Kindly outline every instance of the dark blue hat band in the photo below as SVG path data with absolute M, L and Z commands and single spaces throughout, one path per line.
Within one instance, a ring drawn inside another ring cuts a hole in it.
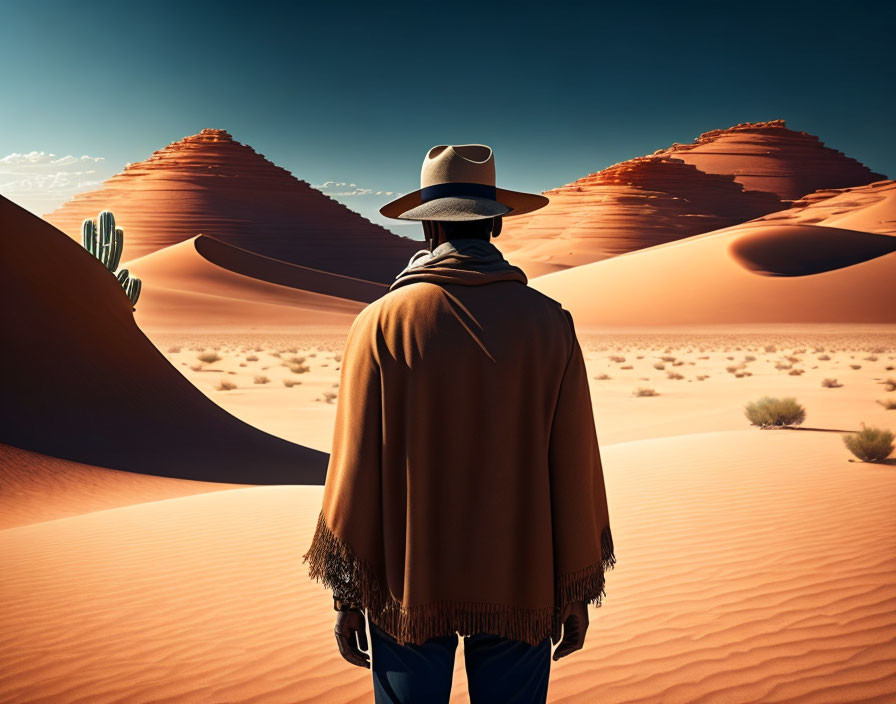
M 422 188 L 420 192 L 421 200 L 424 203 L 435 199 L 447 197 L 478 197 L 496 200 L 496 187 L 494 186 L 476 183 L 458 182 L 444 183 Z

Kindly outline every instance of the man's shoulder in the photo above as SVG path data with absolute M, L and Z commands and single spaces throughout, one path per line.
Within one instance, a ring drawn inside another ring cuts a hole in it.
M 416 281 L 392 289 L 368 305 L 357 315 L 361 322 L 374 323 L 382 320 L 385 315 L 413 319 L 414 309 L 431 310 L 433 305 L 433 300 L 443 298 L 443 290 L 441 284 L 425 281 Z M 519 309 L 529 317 L 543 316 L 549 319 L 554 319 L 563 325 L 572 325 L 571 315 L 559 301 L 528 285 L 521 282 L 508 282 L 519 301 Z M 482 291 L 487 290 L 487 286 L 482 286 Z

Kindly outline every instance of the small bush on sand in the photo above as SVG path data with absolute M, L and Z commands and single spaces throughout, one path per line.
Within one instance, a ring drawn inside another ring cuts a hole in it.
M 609 375 L 605 373 L 601 373 L 593 377 L 594 379 L 599 380 L 608 380 L 612 378 Z
M 885 391 L 890 392 L 896 390 L 896 379 L 889 378 L 882 382 L 885 386 Z
M 287 378 L 286 378 L 282 380 L 284 385 L 290 388 L 296 385 L 300 385 L 303 383 L 299 380 L 295 380 Z
M 306 358 L 303 356 L 293 356 L 286 360 L 285 364 L 290 365 L 300 365 L 304 363 Z
M 212 363 L 221 360 L 222 358 L 216 351 L 212 350 L 207 350 L 197 355 L 197 359 L 204 363 Z
M 624 356 L 612 355 L 609 356 L 610 361 L 614 362 L 615 363 L 624 363 L 626 360 Z
M 194 365 L 190 365 L 190 369 L 197 372 L 202 370 L 203 369 L 201 364 L 196 364 Z
M 222 379 L 219 384 L 216 388 L 219 390 L 232 390 L 237 388 L 237 384 Z
M 876 401 L 881 405 L 887 410 L 896 410 L 896 400 L 890 399 L 885 399 Z
M 805 410 L 794 397 L 778 398 L 765 396 L 756 401 L 750 402 L 744 406 L 746 416 L 752 425 L 756 425 L 763 428 L 785 427 L 800 424 L 804 421 L 806 415 Z
M 662 370 L 666 368 L 665 367 L 664 363 L 660 362 L 653 363 L 653 367 L 658 370 Z
M 656 396 L 660 394 L 653 389 L 645 387 L 640 387 L 632 393 L 637 397 Z
M 821 386 L 825 388 L 838 388 L 843 386 L 843 384 L 839 383 L 836 378 L 824 378 L 821 383 Z
M 790 369 L 792 368 L 792 364 L 785 364 L 782 362 L 777 362 L 774 367 L 778 370 L 785 370 Z
M 255 375 L 254 378 L 254 384 L 266 384 L 270 382 L 270 380 L 267 376 L 263 375 Z
M 670 370 L 671 371 L 667 371 L 667 376 L 669 379 L 676 380 L 682 379 L 685 377 L 681 374 Z
M 250 355 L 246 357 L 246 361 L 249 362 L 254 362 L 259 360 L 259 358 L 255 355 Z
M 756 357 L 752 355 L 745 355 L 744 360 L 746 362 L 755 361 L 756 359 Z
M 804 370 L 799 368 L 794 368 L 789 371 L 788 374 L 796 376 L 804 373 Z
M 676 358 L 675 356 L 661 356 L 660 359 L 665 362 L 673 362 L 677 359 Z
M 854 370 L 857 370 L 861 368 L 861 365 L 857 364 L 849 364 L 850 368 Z
M 304 373 L 310 371 L 310 367 L 306 365 L 298 364 L 290 364 L 289 368 L 291 372 L 299 374 Z
M 825 354 L 821 354 L 817 359 L 821 361 L 827 361 L 831 359 L 830 355 Z
M 877 428 L 868 428 L 862 423 L 862 429 L 855 433 L 842 435 L 845 446 L 859 459 L 865 462 L 878 462 L 888 458 L 894 449 L 894 434 L 888 430 Z
M 332 403 L 332 402 L 337 396 L 337 394 L 333 392 L 326 391 L 322 394 L 324 398 L 324 400 L 328 403 Z
M 178 353 L 182 350 L 180 346 L 172 346 L 168 348 L 167 352 L 170 353 L 175 354 L 173 353 Z

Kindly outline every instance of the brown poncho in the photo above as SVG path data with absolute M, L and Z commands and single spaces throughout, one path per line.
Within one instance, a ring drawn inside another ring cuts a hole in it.
M 507 262 L 491 242 L 463 238 L 415 254 L 384 296 L 366 307 L 353 322 L 344 349 L 332 449 L 317 529 L 304 561 L 310 561 L 310 576 L 323 582 L 343 601 L 367 610 L 370 620 L 404 644 L 444 634 L 486 632 L 535 644 L 550 635 L 555 645 L 561 638 L 560 610 L 572 600 L 601 604 L 607 570 L 615 563 L 604 481 L 585 366 L 570 314 L 556 301 L 529 287 L 523 271 Z

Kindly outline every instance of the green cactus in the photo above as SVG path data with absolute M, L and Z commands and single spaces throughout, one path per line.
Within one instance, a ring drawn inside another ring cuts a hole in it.
M 96 224 L 94 220 L 90 219 L 85 219 L 82 224 L 82 235 L 83 245 L 91 254 L 96 255 L 97 236 L 96 231 Z
M 126 293 L 132 304 L 132 305 L 136 305 L 137 300 L 139 297 L 142 286 L 142 281 L 136 277 L 130 277 L 127 284 Z
M 139 278 L 131 276 L 126 268 L 114 274 L 119 265 L 123 249 L 123 230 L 116 227 L 113 213 L 109 211 L 102 211 L 96 220 L 87 219 L 82 222 L 82 243 L 86 250 L 94 256 L 115 275 L 132 304 L 135 305 L 140 293 L 142 283 Z

